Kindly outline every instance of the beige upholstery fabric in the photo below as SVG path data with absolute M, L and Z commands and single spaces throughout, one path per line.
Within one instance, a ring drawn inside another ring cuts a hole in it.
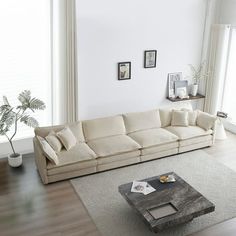
M 161 123 L 160 119 L 159 112 L 158 110 L 152 110 L 150 111 L 142 112 L 128 113 L 123 115 L 124 120 L 127 133 L 135 132 L 136 131 L 149 129 L 154 128 L 159 128 L 161 127 Z
M 89 167 L 89 168 L 76 170 L 74 171 L 70 171 L 62 173 L 52 175 L 48 175 L 48 183 L 54 182 L 58 181 L 72 178 L 86 175 L 93 173 L 95 173 L 97 172 L 97 168 L 95 167 Z
M 140 152 L 139 150 L 137 151 L 133 151 L 129 152 L 116 155 L 111 156 L 101 157 L 97 158 L 98 165 L 105 164 L 118 161 L 122 161 L 127 159 L 135 157 L 139 157 L 140 156 Z
M 141 155 L 145 155 L 154 154 L 160 152 L 161 152 L 172 149 L 177 148 L 179 147 L 179 143 L 178 141 L 174 141 L 176 142 L 166 143 L 164 144 L 151 147 L 149 147 L 141 149 Z
M 67 165 L 74 164 L 78 162 L 81 162 L 90 160 L 94 160 L 96 157 L 96 155 L 93 150 L 92 151 L 86 143 L 77 143 L 74 147 L 67 151 L 68 150 L 63 149 L 58 155 L 58 161 L 59 159 L 58 167 Z M 47 168 L 47 169 L 51 169 L 57 167 L 51 163 L 48 163 Z
M 37 136 L 37 138 L 40 144 L 43 151 L 43 152 L 50 162 L 56 165 L 60 164 L 59 163 L 58 157 L 55 152 L 52 148 L 47 142 L 45 139 L 39 136 Z
M 89 141 L 88 144 L 91 148 L 96 153 L 98 157 L 102 157 L 114 155 L 137 150 L 142 147 L 138 144 L 136 142 L 126 135 L 119 135 L 117 136 L 112 136 L 110 137 L 97 139 Z
M 177 140 L 178 138 L 177 136 L 162 128 L 157 128 L 155 129 L 151 129 L 147 130 L 139 131 L 129 134 L 130 137 L 134 140 L 143 148 L 154 146 L 166 143 L 172 142 Z
M 159 109 L 159 111 L 161 122 L 161 127 L 166 127 L 171 125 L 172 113 L 172 109 L 170 108 L 167 108 L 163 109 Z
M 171 149 L 159 152 L 152 154 L 145 155 L 141 156 L 141 161 L 147 161 L 160 158 L 176 154 L 178 153 L 178 148 L 175 148 Z
M 59 138 L 63 145 L 66 149 L 66 150 L 70 150 L 73 146 L 75 146 L 77 141 L 76 140 L 76 139 L 71 130 L 67 127 L 62 130 L 56 133 L 58 138 Z
M 97 170 L 98 172 L 101 171 L 107 170 L 120 167 L 123 166 L 131 165 L 132 164 L 139 163 L 140 161 L 140 157 L 132 157 L 134 158 L 129 158 L 125 160 L 114 162 L 103 164 L 101 164 L 97 166 Z
M 127 133 L 126 132 L 124 124 L 123 117 L 120 115 L 116 116 L 110 117 L 95 119 L 91 120 L 83 121 L 83 127 L 84 133 L 86 140 L 87 141 L 95 139 L 100 138 L 111 136 L 120 135 Z
M 186 111 L 173 110 L 172 113 L 171 127 L 172 126 L 186 126 L 184 127 L 188 126 L 189 122 L 188 121 L 188 112 Z
M 209 130 L 214 127 L 215 123 L 215 122 L 217 119 L 217 117 L 204 112 L 198 111 L 197 121 L 197 125 L 202 128 L 206 130 L 206 131 Z
M 179 146 L 181 147 L 194 144 L 204 142 L 212 141 L 213 137 L 213 136 L 209 134 L 209 135 L 200 136 L 196 137 L 183 140 L 180 140 L 179 142 Z
M 60 152 L 62 148 L 63 147 L 61 142 L 56 135 L 57 134 L 53 131 L 51 131 L 45 138 L 49 145 L 53 148 L 56 153 Z
M 46 137 L 51 131 L 58 132 L 62 130 L 63 128 L 68 127 L 69 127 L 72 132 L 76 138 L 77 140 L 77 142 L 85 142 L 84 136 L 83 133 L 82 126 L 81 122 L 77 122 L 69 124 L 65 125 L 62 125 L 46 127 L 39 127 L 35 128 L 35 134 L 40 136 L 42 137 Z
M 85 169 L 91 168 L 95 167 L 95 169 L 97 165 L 97 161 L 96 159 L 92 159 L 92 160 L 83 161 L 70 164 L 62 166 L 59 166 L 55 168 L 52 168 L 48 169 L 48 176 L 59 174 L 65 173 L 68 172 L 68 173 L 74 171 Z
M 212 134 L 212 130 L 205 131 L 205 130 L 197 126 L 179 127 L 175 126 L 171 126 L 164 128 L 179 137 L 180 140 L 183 140 L 196 137 L 201 136 Z
M 195 111 L 183 108 L 180 110 L 185 111 L 189 112 L 188 113 L 188 122 L 190 126 L 196 126 L 196 122 L 198 113 L 198 110 L 195 110 Z
M 210 140 L 208 141 L 194 144 L 181 147 L 179 147 L 179 153 L 184 152 L 185 152 L 201 148 L 209 146 L 210 146 L 214 143 Z
M 207 131 L 195 125 L 197 112 L 188 111 L 189 123 L 194 125 L 186 127 L 176 126 L 171 126 L 172 114 L 172 109 L 192 109 L 190 105 L 182 106 L 183 102 L 177 106 L 173 106 L 168 108 L 160 109 L 158 119 L 158 110 L 121 115 L 80 122 L 76 122 L 72 124 L 48 127 L 36 128 L 34 133 L 45 138 L 52 131 L 59 132 L 68 126 L 76 138 L 76 145 L 69 150 L 63 149 L 56 155 L 58 160 L 57 164 L 51 162 L 46 156 L 42 149 L 38 139 L 34 138 L 35 161 L 40 175 L 44 184 L 66 179 L 98 172 L 127 165 L 159 158 L 212 145 L 214 142 L 214 134 L 211 129 Z M 198 123 L 203 119 L 203 123 L 204 127 L 208 128 L 212 120 L 204 117 L 199 116 Z M 60 147 L 54 147 L 57 151 Z M 129 135 L 125 135 L 128 131 Z M 46 144 L 50 145 L 44 140 Z
M 48 183 L 47 170 L 46 168 L 47 164 L 47 159 L 43 152 L 40 144 L 38 139 L 35 137 L 34 136 L 33 141 L 34 149 L 35 163 L 37 167 L 38 171 L 43 183 L 46 184 Z

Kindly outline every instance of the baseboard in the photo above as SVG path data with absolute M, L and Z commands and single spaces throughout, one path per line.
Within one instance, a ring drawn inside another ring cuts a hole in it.
M 13 144 L 16 152 L 23 154 L 33 153 L 33 145 L 32 138 L 25 138 L 27 139 L 22 139 L 13 141 Z M 7 142 L 3 142 L 5 143 L 0 143 L 0 158 L 4 158 L 8 156 L 9 153 L 12 153 L 10 146 L 11 145 Z

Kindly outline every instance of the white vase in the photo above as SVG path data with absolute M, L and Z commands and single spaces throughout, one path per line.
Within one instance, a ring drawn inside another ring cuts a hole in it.
M 192 96 L 196 96 L 198 91 L 198 84 L 194 84 L 192 85 L 191 94 Z
M 9 154 L 8 157 L 8 164 L 12 167 L 18 167 L 22 165 L 22 156 L 23 155 L 19 154 L 15 157 L 11 155 L 13 154 Z

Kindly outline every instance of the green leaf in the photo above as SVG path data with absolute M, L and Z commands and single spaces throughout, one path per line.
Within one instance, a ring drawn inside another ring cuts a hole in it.
M 7 110 L 9 111 L 5 111 L 0 117 L 0 135 L 4 135 L 9 131 L 10 127 L 14 124 L 15 120 L 16 119 L 15 114 L 12 110 Z
M 20 120 L 20 122 L 22 122 L 28 126 L 31 127 L 36 128 L 34 127 L 38 127 L 39 123 L 38 122 L 35 118 L 28 116 L 30 115 L 27 115 L 23 116 Z
M 29 90 L 25 90 L 19 94 L 18 99 L 21 103 L 23 105 L 21 106 L 23 110 L 26 110 L 29 106 L 30 101 L 31 97 L 31 93 Z
M 1 115 L 6 112 L 11 110 L 13 108 L 11 106 L 7 105 L 3 105 L 1 106 L 0 107 L 0 115 Z
M 10 106 L 10 105 L 6 96 L 3 96 L 3 101 L 4 105 L 6 105 Z
M 46 107 L 44 103 L 44 102 L 39 99 L 35 98 L 32 98 L 29 103 L 29 108 L 34 111 L 35 110 L 44 110 Z

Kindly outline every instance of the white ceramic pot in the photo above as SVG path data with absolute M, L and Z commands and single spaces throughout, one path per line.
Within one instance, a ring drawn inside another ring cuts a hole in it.
M 8 154 L 8 164 L 12 167 L 18 167 L 22 165 L 22 156 L 21 154 L 17 154 L 19 155 L 15 157 L 14 156 L 13 157 L 11 153 L 9 156 Z
M 196 96 L 198 91 L 198 84 L 194 84 L 192 85 L 191 94 L 192 96 Z

